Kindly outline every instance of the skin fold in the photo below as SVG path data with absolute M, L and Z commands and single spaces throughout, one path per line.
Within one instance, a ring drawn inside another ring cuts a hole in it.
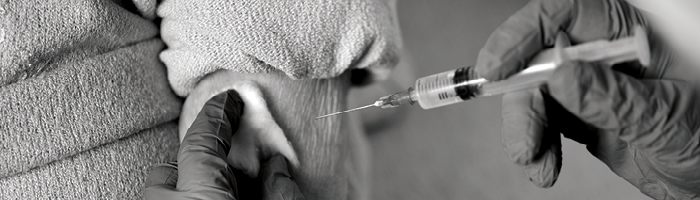
M 363 199 L 367 197 L 367 187 L 368 157 L 367 143 L 361 121 L 351 115 L 342 115 L 316 120 L 316 116 L 347 109 L 347 95 L 350 88 L 349 72 L 331 79 L 319 79 L 293 80 L 280 72 L 276 72 L 261 74 L 244 74 L 226 70 L 222 70 L 211 74 L 200 81 L 188 97 L 183 107 L 180 120 L 180 137 L 185 132 L 203 104 L 212 96 L 233 87 L 239 81 L 251 81 L 257 84 L 272 116 L 282 130 L 294 149 L 299 160 L 299 167 L 292 167 L 292 175 L 307 199 Z

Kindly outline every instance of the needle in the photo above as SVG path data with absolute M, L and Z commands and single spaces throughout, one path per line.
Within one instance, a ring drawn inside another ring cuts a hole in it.
M 371 107 L 380 106 L 381 106 L 381 102 L 378 101 L 373 104 L 372 104 L 365 106 L 348 110 L 344 111 L 337 112 L 321 116 L 320 116 L 315 119 L 319 119 L 328 117 L 340 114 L 345 113 L 351 112 L 363 109 Z

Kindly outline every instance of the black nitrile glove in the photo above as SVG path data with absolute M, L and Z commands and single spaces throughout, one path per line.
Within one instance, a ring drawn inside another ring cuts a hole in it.
M 243 120 L 244 102 L 235 90 L 230 90 L 213 97 L 207 101 L 188 130 L 180 147 L 177 162 L 171 162 L 155 167 L 146 180 L 146 187 L 144 192 L 146 199 L 237 199 L 238 191 L 232 165 L 227 162 L 231 149 L 233 135 L 243 123 L 250 123 L 250 120 Z M 277 155 L 268 160 L 263 166 L 262 170 L 264 185 L 262 185 L 263 196 L 269 199 L 296 199 L 303 198 L 296 184 L 290 176 L 286 161 L 283 156 Z M 241 131 L 252 131 L 252 129 L 245 129 Z M 278 176 L 274 174 L 282 174 L 286 176 Z

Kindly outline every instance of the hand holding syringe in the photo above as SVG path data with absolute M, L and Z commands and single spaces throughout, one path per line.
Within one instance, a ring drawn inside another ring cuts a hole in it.
M 556 67 L 563 63 L 573 61 L 594 62 L 611 65 L 618 63 L 627 62 L 636 60 L 644 66 L 648 65 L 650 61 L 650 54 L 646 35 L 642 28 L 635 28 L 635 36 L 611 41 L 602 40 L 580 44 L 575 46 L 570 46 L 568 37 L 561 32 L 557 37 L 554 48 L 546 49 L 537 54 L 530 62 L 526 69 L 506 79 L 499 81 L 489 81 L 478 76 L 472 67 L 466 67 L 424 77 L 417 80 L 414 88 L 391 95 L 382 97 L 373 104 L 358 108 L 322 116 L 317 119 L 371 107 L 391 108 L 406 104 L 413 104 L 417 101 L 423 109 L 429 109 L 457 103 L 477 97 L 497 95 L 539 86 L 545 82 L 551 75 Z

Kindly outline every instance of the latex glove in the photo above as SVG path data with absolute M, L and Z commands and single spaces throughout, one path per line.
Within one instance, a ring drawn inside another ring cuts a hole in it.
M 629 76 L 610 70 L 608 66 L 586 66 L 577 63 L 560 66 L 544 88 L 507 94 L 502 98 L 502 141 L 506 152 L 510 159 L 523 166 L 526 174 L 532 182 L 541 187 L 549 187 L 553 185 L 558 175 L 562 159 L 559 133 L 586 145 L 589 151 L 610 167 L 616 173 L 637 187 L 644 193 L 655 198 L 675 197 L 680 198 L 694 197 L 700 190 L 700 172 L 697 167 L 700 163 L 700 149 L 698 131 L 700 108 L 691 101 L 697 97 L 698 86 L 684 81 L 637 80 Z M 573 44 L 600 39 L 614 39 L 632 35 L 633 27 L 640 25 L 652 29 L 643 13 L 623 1 L 609 0 L 577 0 L 573 1 L 551 0 L 532 1 L 502 24 L 491 36 L 479 55 L 476 68 L 480 75 L 491 80 L 500 80 L 523 69 L 529 59 L 543 48 L 553 46 L 556 34 L 561 31 L 566 32 Z M 691 76 L 681 74 L 687 66 L 674 61 L 673 53 L 663 48 L 651 33 L 652 64 L 644 71 L 635 73 L 636 77 L 686 79 Z
M 147 199 L 182 199 L 186 198 L 201 199 L 237 199 L 236 181 L 231 167 L 226 160 L 230 147 L 230 143 L 232 136 L 238 128 L 241 120 L 244 104 L 237 92 L 230 90 L 230 91 L 217 95 L 207 101 L 190 128 L 181 144 L 179 149 L 177 162 L 167 167 L 157 167 L 149 175 L 146 186 L 145 195 Z M 170 177 L 171 172 L 176 172 L 177 177 Z M 163 176 L 164 172 L 168 172 L 168 175 Z M 172 185 L 174 179 L 177 185 Z
M 227 158 L 234 150 L 231 146 L 231 140 L 235 141 L 235 135 L 241 135 L 245 131 L 252 131 L 248 129 L 238 129 L 251 121 L 240 118 L 246 116 L 244 106 L 243 100 L 235 90 L 229 90 L 213 97 L 207 101 L 190 128 L 181 144 L 178 156 L 178 161 L 164 164 L 154 168 L 147 178 L 145 193 L 146 199 L 183 199 L 187 198 L 202 199 L 238 199 L 238 192 L 232 166 L 227 163 Z M 268 160 L 264 165 L 262 172 L 263 176 L 263 195 L 268 199 L 303 199 L 303 195 L 299 191 L 298 187 L 289 174 L 286 160 L 280 154 Z

